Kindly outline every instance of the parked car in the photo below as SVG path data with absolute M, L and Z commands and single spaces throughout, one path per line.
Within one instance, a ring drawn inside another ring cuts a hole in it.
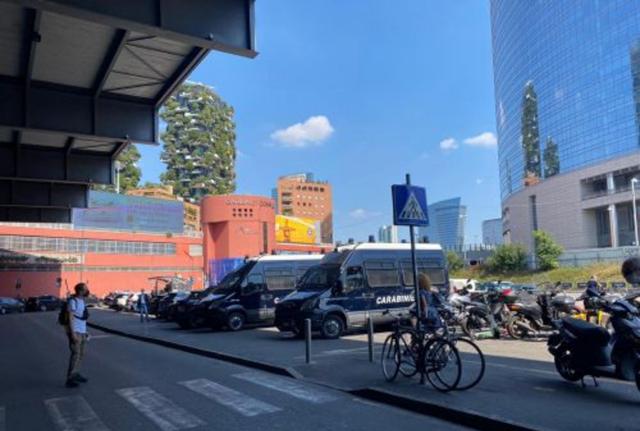
M 0 297 L 0 315 L 11 313 L 20 313 L 24 312 L 25 308 L 24 304 L 19 300 L 12 298 L 4 297 Z
M 59 298 L 52 295 L 42 295 L 44 296 L 32 297 L 28 297 L 26 304 L 26 311 L 46 311 L 57 310 L 60 308 L 63 301 Z
M 139 293 L 135 293 L 130 295 L 127 299 L 126 308 L 126 310 L 131 311 L 137 311 L 137 302 L 140 294 Z
M 168 294 L 159 302 L 157 311 L 156 316 L 161 319 L 172 320 L 175 314 L 170 313 L 172 305 L 188 297 L 191 292 L 185 291 L 180 291 L 178 292 L 173 292 Z M 172 310 L 175 311 L 175 308 Z
M 94 295 L 92 294 L 85 298 L 85 304 L 88 308 L 92 308 L 97 306 L 100 304 L 100 300 Z
M 128 297 L 132 294 L 128 293 L 118 293 L 114 298 L 110 307 L 116 310 L 117 311 L 121 311 L 126 310 Z

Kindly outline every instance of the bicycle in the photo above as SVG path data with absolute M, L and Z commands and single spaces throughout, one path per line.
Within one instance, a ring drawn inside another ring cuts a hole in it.
M 456 389 L 460 381 L 462 368 L 459 352 L 453 343 L 444 337 L 436 336 L 425 330 L 418 324 L 418 329 L 411 326 L 403 325 L 400 320 L 406 317 L 401 314 L 394 316 L 393 331 L 384 342 L 382 350 L 381 363 L 383 374 L 386 380 L 390 382 L 396 379 L 399 372 L 406 377 L 412 377 L 420 373 L 420 383 L 425 384 L 425 378 L 437 391 L 446 392 Z M 389 314 L 388 310 L 383 314 Z

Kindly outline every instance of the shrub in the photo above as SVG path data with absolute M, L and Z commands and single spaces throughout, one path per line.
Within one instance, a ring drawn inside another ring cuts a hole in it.
M 536 259 L 539 269 L 544 270 L 551 270 L 559 267 L 558 259 L 564 250 L 560 245 L 556 243 L 552 236 L 547 232 L 540 230 L 535 230 L 533 234 L 535 245 L 536 255 Z
M 489 270 L 493 272 L 513 272 L 525 270 L 527 266 L 527 255 L 525 250 L 521 245 L 511 244 L 505 244 L 497 247 L 492 255 L 487 259 L 486 264 Z
M 446 255 L 446 258 L 449 271 L 453 272 L 461 270 L 464 266 L 464 262 L 460 256 L 456 253 L 453 251 L 448 251 Z

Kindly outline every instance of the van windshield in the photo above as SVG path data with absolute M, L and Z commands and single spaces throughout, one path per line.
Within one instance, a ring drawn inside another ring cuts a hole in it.
M 298 290 L 305 291 L 316 291 L 325 290 L 333 287 L 340 274 L 340 265 L 330 265 L 325 264 L 314 266 L 308 269 L 301 279 L 298 285 Z
M 227 274 L 214 289 L 214 292 L 218 294 L 223 293 L 229 293 L 233 291 L 238 287 L 240 283 L 248 273 L 252 269 L 256 262 L 251 260 L 239 268 Z

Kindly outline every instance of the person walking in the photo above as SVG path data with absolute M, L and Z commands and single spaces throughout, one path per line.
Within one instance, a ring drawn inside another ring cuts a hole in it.
M 85 304 L 85 299 L 89 294 L 89 289 L 85 283 L 77 283 L 74 288 L 74 294 L 68 300 L 66 305 L 68 317 L 66 329 L 70 351 L 70 357 L 67 372 L 66 387 L 71 388 L 77 387 L 81 383 L 85 383 L 89 380 L 79 373 L 79 367 L 83 358 L 88 337 L 87 329 L 88 311 Z
M 148 309 L 150 301 L 149 296 L 146 294 L 144 289 L 141 289 L 137 302 L 137 306 L 139 311 L 140 317 L 140 322 L 147 321 L 148 323 L 149 319 Z

